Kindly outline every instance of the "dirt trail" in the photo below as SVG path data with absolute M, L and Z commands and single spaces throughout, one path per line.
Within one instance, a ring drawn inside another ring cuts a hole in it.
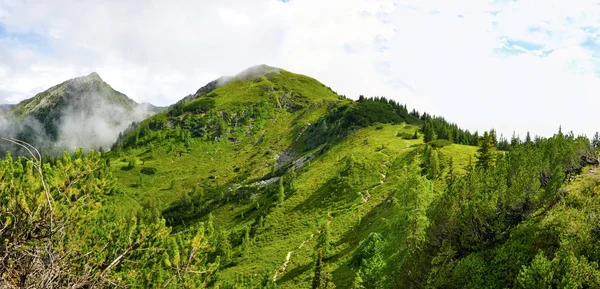
M 387 181 L 387 175 L 386 175 L 388 167 L 387 166 L 388 160 L 380 165 L 382 170 L 383 171 L 379 172 L 381 178 L 379 184 L 376 185 L 366 190 L 364 194 L 360 192 L 363 203 L 367 203 L 370 197 L 370 190 L 375 189 L 383 184 Z M 293 253 L 293 250 L 287 253 L 286 258 L 284 262 L 280 267 L 280 268 L 275 271 L 273 278 L 273 282 L 277 282 L 276 281 L 278 277 L 286 272 L 287 268 L 291 261 L 291 257 Z M 302 242 L 297 248 L 300 249 L 313 239 L 315 235 L 313 232 L 310 237 Z M 328 220 L 328 225 L 332 222 L 334 218 L 331 211 L 327 212 Z M 320 229 L 315 233 L 320 234 Z
M 388 167 L 386 166 L 387 161 L 380 165 L 382 172 L 379 172 L 380 176 L 380 180 L 378 184 L 368 189 L 363 192 L 360 192 L 361 198 L 363 203 L 367 203 L 369 199 L 371 195 L 370 196 L 370 191 L 377 188 L 382 185 L 387 181 L 387 175 L 386 175 Z
M 291 256 L 293 252 L 293 250 L 288 252 L 286 258 L 284 262 L 280 267 L 281 268 L 277 269 L 273 277 L 273 282 L 276 282 L 278 276 L 279 276 L 285 273 L 288 266 L 291 260 Z M 298 247 L 298 249 L 300 249 L 313 239 L 315 235 L 315 233 L 312 233 L 309 238 L 303 241 Z M 328 223 L 329 225 L 331 222 L 334 218 L 331 212 L 328 212 L 327 214 L 329 218 Z M 320 234 L 321 232 L 319 229 L 316 233 L 316 235 Z

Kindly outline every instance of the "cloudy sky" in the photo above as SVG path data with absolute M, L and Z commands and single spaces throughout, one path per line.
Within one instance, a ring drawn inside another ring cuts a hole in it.
M 103 1 L 34 1 L 0 0 L 0 103 L 16 103 L 65 80 L 95 71 L 113 87 L 140 102 L 169 105 L 219 76 L 234 74 L 250 66 L 263 63 L 312 76 L 348 97 L 382 95 L 447 118 L 465 128 L 479 131 L 494 128 L 507 135 L 515 131 L 523 136 L 527 130 L 535 134 L 552 135 L 561 124 L 564 130 L 590 134 L 600 128 L 600 5 L 591 1 L 516 0 L 488 1 L 298 0 Z

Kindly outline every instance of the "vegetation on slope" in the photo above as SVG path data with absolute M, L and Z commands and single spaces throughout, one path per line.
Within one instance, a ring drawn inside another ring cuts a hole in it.
M 3 241 L 0 245 L 0 288 L 95 288 L 127 286 L 141 288 L 159 287 L 168 288 L 199 288 L 215 283 L 219 259 L 209 257 L 212 248 L 210 239 L 215 236 L 210 223 L 196 225 L 181 233 L 173 235 L 158 212 L 149 210 L 140 211 L 136 214 L 118 215 L 104 203 L 108 196 L 118 191 L 106 163 L 99 154 L 92 151 L 84 158 L 80 150 L 73 155 L 66 154 L 61 158 L 42 165 L 37 156 L 34 161 L 26 161 L 20 158 L 13 160 L 9 153 L 0 164 L 0 222 L 2 226 L 0 233 Z
M 108 156 L 65 156 L 46 166 L 47 174 L 61 181 L 77 180 L 65 190 L 61 184 L 50 190 L 58 203 L 63 193 L 76 188 L 74 200 L 95 202 L 74 221 L 64 221 L 76 236 L 77 256 L 88 250 L 94 258 L 86 265 L 80 260 L 70 270 L 69 281 L 80 275 L 100 286 L 111 286 L 108 280 L 134 288 L 161 287 L 280 288 L 478 288 L 599 287 L 597 197 L 600 182 L 596 174 L 600 136 L 591 140 L 560 132 L 550 138 L 498 140 L 494 131 L 473 134 L 439 117 L 422 114 L 384 98 L 349 100 L 311 78 L 267 66 L 232 78 L 213 82 L 160 114 L 131 126 L 119 139 Z M 87 176 L 54 173 L 73 163 L 95 165 Z M 43 208 L 39 185 L 35 185 L 28 200 Z M 28 186 L 20 173 L 14 189 Z M 19 200 L 6 212 L 22 211 Z M 133 239 L 145 244 L 127 251 Z M 127 250 L 126 258 L 111 267 L 112 262 Z M 102 242 L 90 243 L 93 234 L 100 234 Z M 133 232 L 132 240 L 116 232 Z M 83 199 L 76 194 L 96 192 Z M 112 224 L 107 230 L 95 224 Z M 98 184 L 92 191 L 87 182 Z M 6 274 L 20 271 L 11 267 Z M 16 246 L 8 251 L 19 252 Z

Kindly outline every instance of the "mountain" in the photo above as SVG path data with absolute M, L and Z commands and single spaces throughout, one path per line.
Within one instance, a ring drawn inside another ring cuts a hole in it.
M 382 97 L 347 99 L 313 78 L 261 64 L 232 77 L 218 78 L 160 113 L 127 127 L 107 154 L 77 152 L 48 160 L 37 173 L 38 163 L 7 158 L 0 163 L 0 220 L 4 224 L 1 232 L 0 287 L 111 288 L 582 288 L 600 288 L 600 204 L 599 141 L 559 130 L 553 137 L 498 139 L 494 130 L 474 134 L 438 116 L 411 111 L 404 105 Z
M 233 77 L 225 77 L 211 82 L 165 111 L 143 121 L 120 138 L 109 156 L 113 174 L 118 178 L 122 195 L 115 196 L 116 207 L 124 212 L 141 210 L 160 211 L 168 224 L 180 231 L 211 220 L 216 231 L 222 231 L 234 249 L 220 260 L 222 280 L 235 280 L 236 273 L 246 276 L 269 274 L 272 279 L 276 270 L 282 269 L 276 278 L 282 288 L 310 288 L 315 244 L 322 226 L 328 224 L 335 248 L 329 256 L 335 284 L 345 289 L 353 282 L 354 274 L 349 263 L 355 246 L 372 231 L 385 232 L 385 223 L 380 220 L 389 216 L 392 199 L 404 173 L 403 167 L 415 154 L 423 152 L 423 138 L 419 130 L 424 121 L 417 112 L 410 114 L 405 106 L 380 98 L 357 102 L 340 95 L 314 78 L 263 65 L 251 68 Z M 477 147 L 440 142 L 439 156 L 446 164 L 450 155 L 454 155 L 454 162 L 460 172 L 474 154 Z M 291 262 L 285 261 L 291 251 Z
M 50 88 L 9 108 L 9 111 L 4 113 L 5 122 L 17 124 L 10 127 L 0 127 L 4 131 L 13 137 L 27 141 L 37 146 L 43 146 L 46 150 L 61 151 L 65 149 L 86 148 L 107 148 L 114 142 L 120 132 L 126 129 L 132 122 L 141 120 L 162 110 L 149 104 L 139 104 L 111 87 L 95 72 L 85 76 L 72 79 Z

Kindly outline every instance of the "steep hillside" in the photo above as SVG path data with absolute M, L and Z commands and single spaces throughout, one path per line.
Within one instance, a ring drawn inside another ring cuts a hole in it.
M 2 113 L 5 125 L 0 128 L 4 136 L 9 136 L 30 142 L 47 150 L 59 151 L 82 147 L 87 149 L 92 148 L 109 147 L 116 139 L 119 133 L 123 131 L 132 121 L 139 121 L 162 110 L 149 104 L 138 104 L 103 81 L 97 73 L 91 73 L 90 75 L 73 79 L 66 81 L 17 104 Z
M 114 205 L 124 213 L 139 210 L 160 210 L 169 224 L 181 230 L 199 222 L 210 220 L 233 247 L 231 255 L 222 257 L 221 278 L 231 284 L 239 273 L 245 277 L 268 274 L 283 288 L 310 288 L 314 250 L 322 226 L 328 224 L 332 247 L 328 259 L 336 285 L 341 288 L 349 287 L 355 278 L 350 259 L 355 248 L 370 232 L 385 231 L 387 224 L 383 219 L 390 217 L 393 195 L 407 165 L 424 149 L 418 118 L 395 110 L 392 105 L 376 101 L 355 102 L 338 95 L 314 79 L 279 69 L 264 66 L 251 69 L 225 81 L 215 81 L 163 112 L 140 123 L 121 138 L 110 155 L 112 169 L 123 193 L 114 197 Z M 461 171 L 475 155 L 475 147 L 453 144 L 443 145 L 437 150 L 444 164 L 454 155 L 456 170 Z
M 27 161 L 6 156 L 0 163 L 0 219 L 1 227 L 0 287 L 139 288 L 547 288 L 600 288 L 600 213 L 599 142 L 559 130 L 552 138 L 498 139 L 494 130 L 474 134 L 444 120 L 383 98 L 349 100 L 309 77 L 266 66 L 256 66 L 238 75 L 213 81 L 163 112 L 129 127 L 106 155 L 76 151 L 43 163 L 35 155 Z

